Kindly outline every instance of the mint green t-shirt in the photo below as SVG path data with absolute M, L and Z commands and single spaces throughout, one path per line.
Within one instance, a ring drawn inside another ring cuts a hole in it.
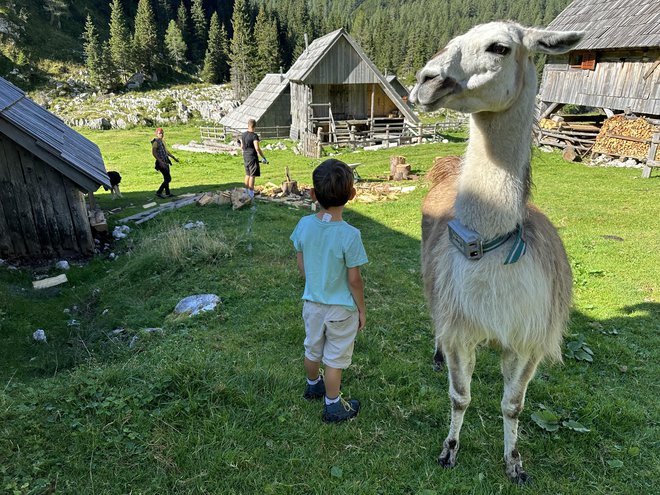
M 306 282 L 302 299 L 323 304 L 344 306 L 352 310 L 358 309 L 348 286 L 347 269 L 364 265 L 368 260 L 361 238 L 360 231 L 344 221 L 336 222 L 323 222 L 314 215 L 302 217 L 290 237 L 297 252 L 302 252 L 303 256 Z

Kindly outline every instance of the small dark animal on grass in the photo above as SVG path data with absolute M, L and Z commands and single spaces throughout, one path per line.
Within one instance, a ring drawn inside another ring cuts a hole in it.
M 104 186 L 104 190 L 111 190 L 113 199 L 122 197 L 119 187 L 121 180 L 121 176 L 118 172 L 114 171 L 110 171 L 107 173 L 110 180 L 111 187 L 110 189 Z

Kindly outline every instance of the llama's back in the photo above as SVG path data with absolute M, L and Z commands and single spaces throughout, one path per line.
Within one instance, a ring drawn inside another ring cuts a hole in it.
M 435 277 L 435 265 L 429 257 L 433 246 L 437 246 L 440 239 L 447 231 L 447 222 L 454 217 L 454 207 L 457 191 L 457 181 L 460 170 L 461 158 L 457 156 L 448 156 L 436 160 L 433 166 L 425 178 L 431 182 L 430 190 L 423 202 L 422 209 L 422 244 L 421 249 L 422 271 L 427 299 L 430 301 L 433 290 L 433 281 Z

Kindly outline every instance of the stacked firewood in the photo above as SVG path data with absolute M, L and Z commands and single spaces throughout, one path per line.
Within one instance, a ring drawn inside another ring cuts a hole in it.
M 624 115 L 617 115 L 606 120 L 603 125 L 592 151 L 595 153 L 599 153 L 616 156 L 634 158 L 643 160 L 648 157 L 652 135 L 660 130 L 642 117 L 634 119 L 629 118 Z
M 561 123 L 557 121 L 550 119 L 544 118 L 540 120 L 538 124 L 541 129 L 557 129 L 559 128 Z

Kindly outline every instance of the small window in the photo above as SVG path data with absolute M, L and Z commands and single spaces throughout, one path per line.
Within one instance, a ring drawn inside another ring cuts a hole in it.
M 571 68 L 586 70 L 595 70 L 596 62 L 596 53 L 592 51 L 588 51 L 584 52 L 574 52 L 569 55 L 569 64 Z

